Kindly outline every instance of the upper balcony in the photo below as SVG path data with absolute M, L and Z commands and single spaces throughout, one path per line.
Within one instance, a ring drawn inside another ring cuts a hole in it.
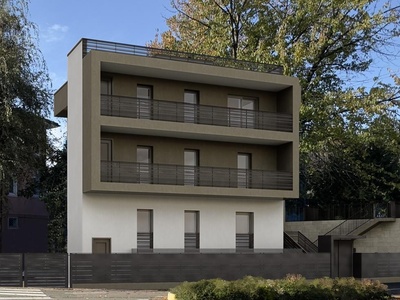
M 122 117 L 140 119 L 146 119 L 175 122 L 198 124 L 255 129 L 288 132 L 292 132 L 293 126 L 292 115 L 288 114 L 241 109 L 203 105 L 199 105 L 180 102 L 149 99 L 145 99 L 134 97 L 128 97 L 108 95 L 101 95 L 101 115 Z

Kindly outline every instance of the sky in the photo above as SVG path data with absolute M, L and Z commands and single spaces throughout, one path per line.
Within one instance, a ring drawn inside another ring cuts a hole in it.
M 67 79 L 67 54 L 77 43 L 82 38 L 87 38 L 146 46 L 147 42 L 154 40 L 158 29 L 161 33 L 167 29 L 165 18 L 171 15 L 170 0 L 51 0 L 30 0 L 29 11 L 29 20 L 37 25 L 39 37 L 39 47 L 46 61 L 53 88 L 56 91 Z M 58 118 L 54 120 L 62 126 L 58 129 L 52 131 L 57 138 L 65 138 L 65 120 Z

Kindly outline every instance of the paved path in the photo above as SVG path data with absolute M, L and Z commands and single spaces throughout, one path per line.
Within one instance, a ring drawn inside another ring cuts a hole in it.
M 34 289 L 14 288 L 0 288 L 0 300 L 16 300 L 47 299 L 52 299 L 44 293 L 39 289 Z
M 120 300 L 124 299 L 141 300 L 163 300 L 167 299 L 167 291 L 157 291 L 127 290 L 114 290 L 92 289 L 80 289 L 46 288 L 0 288 L 0 300 L 23 300 L 46 299 L 105 299 L 109 300 L 116 299 Z

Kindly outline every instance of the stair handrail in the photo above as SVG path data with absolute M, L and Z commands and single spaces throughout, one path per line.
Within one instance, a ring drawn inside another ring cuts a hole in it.
M 345 226 L 345 224 L 349 223 L 349 221 L 355 221 L 352 223 L 357 225 L 356 226 L 347 231 L 344 235 L 347 235 L 371 220 L 372 219 L 374 219 L 370 217 L 368 218 L 364 218 L 368 216 L 369 212 L 364 209 L 361 209 L 347 219 L 340 223 L 336 226 L 323 235 L 327 235 L 335 230 L 336 230 Z M 315 246 L 318 241 L 318 239 L 313 242 Z M 359 225 L 359 222 L 356 221 L 361 221 Z

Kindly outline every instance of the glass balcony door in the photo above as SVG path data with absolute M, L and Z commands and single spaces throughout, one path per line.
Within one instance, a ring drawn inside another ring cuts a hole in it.
M 228 96 L 228 108 L 230 108 L 228 117 L 229 121 L 229 125 L 232 127 L 251 128 L 255 128 L 255 119 L 256 99 L 252 98 L 236 96 Z
M 197 123 L 197 110 L 198 100 L 199 96 L 197 91 L 192 91 L 186 90 L 184 93 L 184 122 L 187 123 Z
M 249 188 L 250 186 L 250 174 L 249 170 L 251 169 L 251 154 L 249 153 L 239 153 L 237 157 L 237 166 L 238 170 L 237 171 L 237 177 L 238 187 L 241 188 Z
M 199 165 L 199 150 L 185 149 L 184 152 L 184 184 L 187 185 L 198 185 L 198 172 L 197 168 Z
M 137 110 L 138 118 L 141 119 L 151 119 L 152 114 L 151 110 L 152 110 L 151 100 L 153 96 L 152 86 L 141 85 L 137 85 Z
M 138 171 L 137 169 L 138 179 L 138 183 L 148 183 L 148 184 L 152 183 L 152 172 L 153 154 L 152 147 L 148 146 L 138 146 L 137 149 L 137 159 L 138 167 L 137 165 Z

